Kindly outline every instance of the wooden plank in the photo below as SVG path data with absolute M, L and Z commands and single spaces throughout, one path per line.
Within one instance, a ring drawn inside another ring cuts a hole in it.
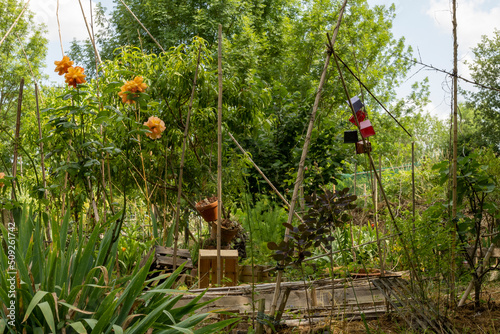
M 173 266 L 173 257 L 161 257 L 157 259 L 157 264 L 167 266 Z M 185 266 L 186 269 L 193 269 L 193 265 L 191 259 L 187 260 L 182 258 L 177 257 L 177 265 L 179 265 L 182 263 L 187 262 Z
M 217 250 L 208 250 L 200 249 L 199 252 L 199 258 L 202 259 L 216 259 L 217 257 Z M 233 258 L 237 259 L 238 257 L 238 251 L 236 250 L 221 250 L 220 253 L 222 258 Z
M 241 276 L 241 274 L 238 278 L 238 281 L 244 283 L 264 283 L 271 282 L 276 279 L 273 277 L 263 277 L 260 281 L 255 275 L 254 277 L 250 276 Z
M 168 248 L 160 246 L 156 246 L 156 252 L 157 256 L 160 255 L 173 255 L 173 248 Z M 190 258 L 191 258 L 191 254 L 189 251 L 189 250 L 182 249 L 178 249 L 177 252 L 177 256 L 181 257 Z

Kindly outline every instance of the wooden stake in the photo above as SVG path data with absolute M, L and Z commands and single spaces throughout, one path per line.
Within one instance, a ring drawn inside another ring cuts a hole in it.
M 185 154 L 189 129 L 190 119 L 191 112 L 195 93 L 196 87 L 201 54 L 201 49 L 202 45 L 201 43 L 198 52 L 196 69 L 193 81 L 193 85 L 190 99 L 188 107 L 188 111 L 186 119 L 182 149 L 180 165 L 178 185 L 178 189 L 175 220 L 174 239 L 173 266 L 173 270 L 177 269 L 176 268 L 177 262 L 178 238 L 179 231 L 180 209 L 181 199 L 182 193 L 183 171 L 185 158 Z
M 413 204 L 412 208 L 413 218 L 413 229 L 415 229 L 415 203 L 415 183 L 414 156 L 414 143 L 412 140 L 412 200 Z
M 35 80 L 35 92 L 36 112 L 37 120 L 39 136 L 40 143 L 39 144 L 40 153 L 42 181 L 44 190 L 44 197 L 46 200 L 47 196 L 46 183 L 46 178 L 44 162 L 44 154 L 42 138 L 42 134 L 40 117 L 39 104 L 39 94 L 38 85 Z M 47 220 L 47 229 L 46 234 L 47 242 L 52 243 L 51 232 L 51 227 L 50 220 Z M 31 69 L 31 64 L 30 67 Z
M 259 317 L 259 315 L 263 315 L 265 311 L 265 299 L 259 299 L 258 302 L 258 313 L 257 317 Z M 255 333 L 258 334 L 263 334 L 263 330 L 264 328 L 262 323 L 258 321 L 256 326 L 256 330 Z
M 0 46 L 1 46 L 12 30 L 17 24 L 19 20 L 23 14 L 24 12 L 27 8 L 30 2 L 30 0 L 27 1 L 27 2 L 16 19 L 13 23 L 0 42 Z
M 12 181 L 12 191 L 11 195 L 12 199 L 16 200 L 17 198 L 15 193 L 16 181 L 17 169 L 18 149 L 18 145 L 20 134 L 21 118 L 22 102 L 23 98 L 24 78 L 21 78 L 20 85 L 18 100 L 18 103 L 16 119 L 16 125 L 14 143 L 14 151 L 12 171 L 12 175 L 14 179 Z
M 89 38 L 92 44 L 97 60 L 100 63 L 98 64 L 102 63 L 99 52 L 96 46 L 95 41 L 92 34 L 87 21 L 82 4 L 81 5 L 81 0 L 78 0 L 79 2 L 82 13 L 86 27 L 88 32 Z
M 217 195 L 219 203 L 218 206 L 217 235 L 217 284 L 221 286 L 222 270 L 222 266 L 220 250 L 221 250 L 221 239 L 222 207 L 223 203 L 222 198 L 222 91 L 222 25 L 219 23 L 218 32 L 218 163 L 217 174 L 218 176 Z
M 347 0 L 344 0 L 343 4 L 340 10 L 338 20 L 332 38 L 329 42 L 330 43 L 329 48 L 333 49 L 328 51 L 323 69 L 310 118 L 305 140 L 295 182 L 287 223 L 291 225 L 294 215 L 294 210 L 298 195 L 299 190 L 303 180 L 303 175 L 304 167 L 313 128 L 316 114 L 321 98 L 322 91 L 326 78 L 327 70 L 336 40 L 340 25 L 347 2 Z M 278 298 L 280 294 L 280 288 L 282 276 L 282 272 L 280 269 L 277 274 L 275 289 L 272 302 L 270 309 L 270 315 L 274 316 L 276 309 Z M 289 230 L 286 228 L 284 240 L 287 241 Z
M 453 151 L 452 174 L 453 179 L 452 188 L 452 215 L 451 219 L 452 229 L 451 262 L 451 267 L 450 271 L 451 275 L 450 280 L 450 294 L 453 304 L 455 301 L 455 255 L 456 251 L 455 249 L 456 245 L 455 221 L 457 214 L 457 144 L 458 120 L 457 113 L 458 107 L 457 102 L 458 91 L 457 86 L 458 82 L 457 78 L 458 72 L 457 61 L 458 63 L 457 51 L 458 53 L 457 32 L 456 5 L 456 0 L 453 0 L 453 37 L 454 41 L 453 54 L 454 63 L 453 74 Z

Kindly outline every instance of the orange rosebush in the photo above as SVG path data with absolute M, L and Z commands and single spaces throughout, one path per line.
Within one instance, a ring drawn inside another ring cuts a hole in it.
M 55 66 L 56 64 L 55 72 L 58 72 L 59 75 L 63 75 L 67 73 L 68 73 L 68 69 L 74 64 L 74 62 L 70 60 L 68 56 L 63 56 L 63 59 L 60 61 L 54 61 Z
M 135 103 L 134 98 L 135 98 L 139 95 L 136 93 L 144 92 L 145 90 L 148 86 L 144 83 L 143 82 L 143 77 L 141 76 L 136 76 L 133 80 L 125 82 L 125 84 L 121 87 L 121 91 L 117 94 L 122 98 L 122 102 L 125 103 L 130 104 Z
M 163 121 L 157 117 L 153 116 L 152 116 L 150 117 L 149 117 L 148 121 L 143 124 L 147 126 L 148 126 L 151 133 L 146 134 L 149 138 L 153 139 L 157 139 L 161 137 L 162 136 L 162 132 L 166 129 L 165 125 Z
M 83 74 L 84 70 L 82 67 L 78 66 L 74 67 L 70 67 L 69 66 L 68 71 L 65 75 L 65 82 L 70 86 L 72 86 L 76 88 L 76 85 L 79 84 L 86 82 L 85 78 L 86 76 L 87 75 Z

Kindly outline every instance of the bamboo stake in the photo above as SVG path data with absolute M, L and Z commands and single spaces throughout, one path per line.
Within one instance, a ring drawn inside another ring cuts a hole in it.
M 239 143 L 229 131 L 228 134 L 230 137 L 240 150 L 245 156 L 251 162 L 254 167 L 269 185 L 273 190 L 285 204 L 288 208 L 290 208 L 290 204 L 273 184 L 256 164 L 252 159 L 248 153 L 243 149 Z M 295 210 L 294 212 L 295 216 L 302 222 L 303 222 L 303 220 L 300 216 Z
M 219 23 L 218 30 L 218 159 L 217 174 L 218 178 L 217 191 L 217 195 L 219 203 L 217 208 L 218 212 L 217 227 L 217 285 L 221 285 L 222 272 L 221 249 L 221 239 L 222 207 L 222 87 L 222 25 Z
M 323 69 L 310 118 L 307 132 L 298 169 L 297 176 L 294 187 L 287 224 L 291 224 L 293 219 L 295 204 L 296 204 L 298 192 L 303 180 L 303 171 L 313 128 L 316 114 L 321 96 L 322 91 L 326 78 L 327 71 L 331 56 L 331 52 L 328 52 Z M 280 294 L 280 288 L 282 276 L 282 272 L 280 269 L 277 274 L 275 289 L 269 315 L 274 316 L 276 309 L 278 298 Z M 340 25 L 347 2 L 347 0 L 344 0 L 343 4 L 340 10 L 339 15 L 333 35 L 332 39 L 328 42 L 330 43 L 329 48 L 333 48 L 335 44 Z M 284 240 L 288 241 L 288 227 L 285 232 Z
M 96 56 L 99 63 L 99 64 L 102 63 L 100 56 L 100 55 L 96 46 L 95 41 L 92 34 L 87 21 L 84 11 L 81 1 L 82 0 L 78 0 L 82 13 L 86 27 L 88 32 L 89 38 L 93 46 L 94 51 Z
M 454 292 L 455 290 L 455 252 L 456 236 L 454 222 L 457 215 L 457 136 L 458 120 L 457 113 L 458 107 L 457 102 L 458 96 L 457 98 L 458 91 L 457 86 L 458 82 L 457 78 L 458 70 L 457 64 L 458 60 L 457 54 L 458 50 L 457 35 L 456 3 L 456 0 L 453 0 L 453 17 L 452 21 L 453 25 L 453 37 L 454 41 L 453 48 L 453 56 L 454 62 L 453 75 L 453 151 L 452 174 L 453 179 L 452 188 L 452 234 L 451 257 L 451 267 L 450 274 L 451 272 L 450 283 L 450 295 L 454 304 L 455 300 Z
M 180 209 L 182 192 L 183 172 L 184 165 L 185 159 L 185 153 L 186 149 L 189 130 L 190 119 L 194 97 L 196 89 L 199 66 L 200 62 L 201 50 L 202 45 L 201 43 L 198 52 L 196 69 L 193 81 L 193 85 L 190 99 L 188 107 L 188 111 L 186 119 L 186 123 L 184 133 L 180 166 L 179 174 L 178 187 L 175 222 L 174 237 L 173 267 L 174 272 L 175 271 L 177 263 L 178 237 L 179 231 Z
M 16 125 L 14 143 L 14 153 L 12 171 L 13 180 L 12 181 L 12 191 L 11 198 L 17 200 L 17 198 L 15 193 L 15 189 L 17 182 L 16 183 L 17 168 L 18 148 L 18 144 L 20 133 L 21 119 L 20 121 L 21 115 L 23 95 L 24 82 L 24 78 L 21 78 L 20 85 L 18 100 L 17 114 L 16 119 Z
M 36 111 L 38 128 L 39 136 L 40 159 L 42 175 L 42 179 L 44 191 L 44 198 L 47 199 L 46 180 L 45 168 L 44 161 L 44 154 L 42 138 L 41 122 L 40 118 L 39 103 L 39 92 L 38 85 L 35 80 L 35 93 Z M 50 220 L 47 220 L 47 231 L 46 236 L 48 242 L 52 242 L 51 233 L 51 227 Z
M 0 42 L 0 46 L 2 45 L 4 41 L 8 36 L 12 30 L 17 24 L 19 20 L 23 14 L 24 12 L 27 8 L 30 2 L 30 0 L 27 1 L 27 2 L 16 19 L 13 23 Z
M 412 141 L 412 198 L 413 206 L 412 210 L 413 216 L 413 228 L 415 229 L 415 187 L 415 171 L 414 166 L 415 168 L 414 159 L 414 141 Z
M 56 9 L 56 16 L 58 27 L 58 32 L 60 44 L 62 55 L 64 58 L 64 51 L 63 46 L 61 33 L 61 29 L 59 17 L 59 0 L 57 0 Z

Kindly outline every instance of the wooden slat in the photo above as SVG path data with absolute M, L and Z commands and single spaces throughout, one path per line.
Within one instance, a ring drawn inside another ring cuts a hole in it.
M 217 257 L 217 250 L 208 250 L 200 249 L 199 252 L 199 258 L 202 259 L 216 259 Z M 236 250 L 220 250 L 221 258 L 227 258 L 232 259 L 230 258 L 237 259 L 238 257 L 238 251 Z
M 157 256 L 162 255 L 169 255 L 173 256 L 173 248 L 168 248 L 160 246 L 156 246 L 156 254 Z M 178 249 L 177 252 L 177 256 L 187 258 L 191 258 L 191 254 L 189 251 L 189 250 L 182 249 Z
M 157 259 L 157 264 L 160 265 L 169 266 L 173 266 L 173 257 L 161 257 Z M 182 263 L 187 262 L 185 266 L 186 269 L 193 269 L 193 265 L 191 259 L 187 260 L 179 257 L 177 259 L 177 265 L 179 265 Z

